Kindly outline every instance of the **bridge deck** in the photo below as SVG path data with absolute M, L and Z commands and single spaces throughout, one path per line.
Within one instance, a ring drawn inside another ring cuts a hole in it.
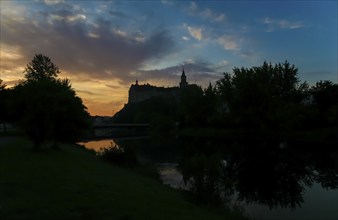
M 126 123 L 124 124 L 101 124 L 95 125 L 92 127 L 97 128 L 125 128 L 142 127 L 148 127 L 151 125 L 147 123 L 135 123 L 135 124 L 130 123 Z

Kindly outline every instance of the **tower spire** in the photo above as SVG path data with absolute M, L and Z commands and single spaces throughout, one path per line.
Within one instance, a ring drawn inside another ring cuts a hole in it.
M 181 77 L 181 81 L 179 85 L 180 85 L 180 88 L 187 86 L 188 84 L 186 80 L 186 74 L 185 76 L 184 66 L 183 68 Z

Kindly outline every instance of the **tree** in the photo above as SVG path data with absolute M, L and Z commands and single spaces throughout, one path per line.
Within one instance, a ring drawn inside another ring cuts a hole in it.
M 25 76 L 26 82 L 31 82 L 38 81 L 43 79 L 50 80 L 55 80 L 56 78 L 60 72 L 58 67 L 51 62 L 50 58 L 41 54 L 38 54 L 34 56 L 33 60 L 29 63 L 25 69 Z
M 334 84 L 330 81 L 320 81 L 316 83 L 316 85 L 311 88 L 312 94 L 317 105 L 316 105 L 320 114 L 318 115 L 319 121 L 320 121 L 322 125 L 338 125 L 338 84 Z
M 54 97 L 50 97 L 54 100 L 50 104 L 49 114 L 51 118 L 51 137 L 54 143 L 54 148 L 58 148 L 58 142 L 76 141 L 78 137 L 82 135 L 85 128 L 88 128 L 89 120 L 88 114 L 86 108 L 83 104 L 82 100 L 77 96 L 75 91 L 71 88 L 70 81 L 67 79 L 62 80 L 58 79 L 55 83 L 50 85 L 49 88 L 51 89 L 50 93 Z
M 222 97 L 223 101 L 229 107 L 231 118 L 238 125 L 251 128 L 260 128 L 264 129 L 271 128 L 277 128 L 286 120 L 290 120 L 290 115 L 294 115 L 292 110 L 299 109 L 295 107 L 301 102 L 304 91 L 307 87 L 306 83 L 301 84 L 298 75 L 298 69 L 286 61 L 275 65 L 265 62 L 261 66 L 249 68 L 239 68 L 235 67 L 232 74 L 225 73 L 223 78 L 219 80 L 216 84 L 217 93 Z
M 0 124 L 4 124 L 3 125 L 4 132 L 6 132 L 6 124 L 7 112 L 8 106 L 7 102 L 8 98 L 8 92 L 6 90 L 6 84 L 3 83 L 3 80 L 0 79 Z
M 89 115 L 82 101 L 71 87 L 69 80 L 66 79 L 62 80 L 56 78 L 60 71 L 51 61 L 48 57 L 38 54 L 33 59 L 27 66 L 25 70 L 25 80 L 15 86 L 16 107 L 19 108 L 19 123 L 29 138 L 33 141 L 35 149 L 39 150 L 42 143 L 46 141 L 53 141 L 56 148 L 58 142 L 71 141 L 76 140 L 84 129 L 88 127 Z
M 200 87 L 196 85 L 190 85 L 188 86 L 180 89 L 180 97 L 178 106 L 178 110 L 180 119 L 181 127 L 190 126 L 196 127 L 203 126 L 206 124 L 206 118 L 204 98 L 203 89 Z
M 0 79 L 0 91 L 1 91 L 5 90 L 6 84 L 3 83 L 3 80 Z
M 217 120 L 218 121 L 216 116 L 219 108 L 217 105 L 217 101 L 216 88 L 212 86 L 210 82 L 209 83 L 208 88 L 204 89 L 204 106 L 203 104 L 204 109 L 205 117 L 207 121 L 208 122 L 206 122 L 208 126 L 217 124 Z

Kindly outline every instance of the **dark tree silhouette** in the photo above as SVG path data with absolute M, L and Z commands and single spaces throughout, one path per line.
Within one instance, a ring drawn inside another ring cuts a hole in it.
M 0 91 L 3 91 L 4 90 L 6 86 L 3 82 L 4 81 L 0 79 Z
M 82 101 L 71 87 L 69 80 L 62 80 L 56 78 L 60 71 L 51 61 L 48 57 L 38 54 L 33 59 L 27 66 L 25 70 L 25 79 L 15 87 L 16 108 L 20 108 L 19 113 L 20 118 L 19 123 L 27 135 L 34 143 L 34 147 L 38 150 L 44 141 L 53 141 L 56 148 L 58 141 L 72 141 L 77 139 L 82 131 L 87 127 L 89 116 Z
M 83 104 L 81 99 L 77 96 L 75 91 L 71 87 L 70 82 L 67 78 L 63 80 L 57 80 L 57 83 L 53 86 L 55 86 L 54 96 L 53 99 L 55 100 L 52 107 L 51 114 L 53 119 L 52 136 L 54 140 L 54 147 L 57 147 L 57 142 L 72 141 L 76 141 L 83 133 L 84 129 L 88 128 L 89 122 L 89 115 L 86 110 L 86 108 Z
M 196 127 L 205 125 L 206 121 L 206 116 L 205 118 L 206 112 L 206 107 L 205 109 L 206 104 L 204 99 L 204 95 L 203 90 L 200 86 L 194 85 L 189 85 L 189 86 L 182 88 L 180 92 L 180 97 L 179 102 L 178 109 L 181 125 L 182 127 L 191 126 Z
M 2 82 L 4 81 L 0 79 L 0 124 L 4 124 L 3 125 L 4 132 L 6 132 L 6 124 L 8 104 L 7 105 L 8 97 L 8 93 L 5 88 L 6 88 L 6 85 Z
M 317 105 L 319 114 L 318 116 L 321 123 L 321 125 L 325 125 L 336 126 L 338 125 L 338 84 L 334 84 L 330 81 L 320 81 L 316 83 L 316 85 L 311 88 L 312 94 Z
M 217 105 L 217 99 L 216 92 L 216 88 L 211 85 L 211 83 L 210 82 L 208 86 L 205 90 L 204 88 L 204 103 L 205 103 L 204 107 L 204 111 L 206 120 L 206 124 L 211 125 L 215 125 L 217 120 L 217 118 L 215 118 L 215 114 L 216 115 L 218 110 Z
M 290 122 L 290 116 L 298 116 L 297 110 L 300 109 L 300 104 L 303 98 L 304 91 L 307 91 L 307 83 L 300 83 L 298 76 L 298 69 L 286 61 L 275 65 L 265 62 L 261 66 L 249 68 L 233 68 L 233 74 L 225 73 L 223 78 L 218 81 L 216 85 L 218 94 L 223 98 L 223 102 L 229 107 L 229 113 L 236 124 L 251 128 L 262 128 L 262 129 L 283 127 L 283 123 L 287 121 Z M 287 124 L 286 127 L 296 126 Z M 298 122 L 296 119 L 292 122 Z
M 41 54 L 38 54 L 34 56 L 33 60 L 29 63 L 25 69 L 25 76 L 26 82 L 30 82 L 37 81 L 44 79 L 51 80 L 55 80 L 58 75 L 60 72 L 58 67 L 51 62 L 50 58 Z

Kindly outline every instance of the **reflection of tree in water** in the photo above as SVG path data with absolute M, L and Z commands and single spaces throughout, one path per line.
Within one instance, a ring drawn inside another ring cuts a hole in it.
M 199 139 L 199 142 L 191 142 L 187 149 L 180 165 L 180 168 L 186 182 L 192 185 L 192 191 L 196 194 L 196 198 L 200 201 L 216 201 L 222 197 L 226 200 L 237 191 L 238 201 L 245 201 L 248 203 L 256 203 L 267 205 L 271 208 L 283 207 L 294 208 L 299 207 L 303 201 L 303 197 L 306 187 L 312 186 L 315 182 L 321 184 L 324 188 L 333 189 L 338 189 L 338 171 L 334 156 L 338 154 L 333 148 L 320 146 L 304 146 L 300 143 L 290 144 L 274 142 L 245 142 L 233 144 L 213 143 L 202 143 Z M 222 156 L 226 159 L 226 163 L 222 160 Z

